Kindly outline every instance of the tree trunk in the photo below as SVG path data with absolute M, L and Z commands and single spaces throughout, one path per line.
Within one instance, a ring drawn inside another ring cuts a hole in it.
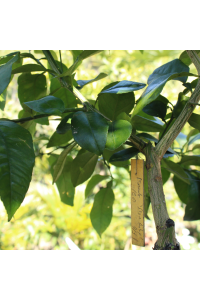
M 146 163 L 148 182 L 148 188 L 151 200 L 152 207 L 156 228 L 158 239 L 154 246 L 153 250 L 180 250 L 180 245 L 176 239 L 175 234 L 175 225 L 174 221 L 170 219 L 167 210 L 164 193 L 163 188 L 162 176 L 161 169 L 160 160 L 154 148 L 150 142 L 146 149 Z

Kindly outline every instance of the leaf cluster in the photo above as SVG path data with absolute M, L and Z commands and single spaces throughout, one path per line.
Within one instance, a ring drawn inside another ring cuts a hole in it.
M 50 171 L 59 192 L 61 201 L 70 206 L 74 205 L 75 188 L 88 180 L 85 192 L 86 199 L 91 196 L 92 189 L 103 181 L 107 181 L 107 186 L 100 189 L 95 196 L 90 216 L 92 224 L 100 236 L 111 223 L 114 202 L 115 198 L 113 188 L 115 180 L 110 172 L 111 165 L 128 169 L 129 160 L 143 152 L 133 142 L 134 136 L 145 144 L 150 143 L 157 144 L 170 128 L 174 121 L 178 117 L 190 97 L 186 96 L 193 91 L 196 85 L 196 78 L 192 83 L 186 82 L 189 76 L 199 77 L 189 72 L 189 62 L 185 53 L 179 58 L 165 64 L 157 69 L 149 76 L 147 84 L 138 82 L 125 80 L 110 83 L 101 90 L 92 103 L 83 96 L 82 92 L 85 86 L 106 77 L 106 73 L 101 73 L 93 79 L 87 80 L 81 79 L 75 80 L 75 72 L 85 59 L 93 55 L 99 54 L 102 50 L 94 50 L 72 51 L 74 62 L 69 68 L 61 62 L 55 60 L 51 52 L 44 50 L 44 60 L 49 63 L 47 68 L 33 54 L 16 52 L 0 58 L 0 96 L 4 95 L 14 75 L 19 73 L 18 82 L 18 96 L 22 109 L 19 113 L 19 119 L 15 120 L 4 119 L 0 121 L 0 195 L 10 220 L 23 201 L 28 190 L 34 165 L 36 145 L 33 140 L 37 133 L 36 125 L 45 126 L 56 117 L 59 122 L 56 130 L 48 139 L 45 150 L 49 158 Z M 167 181 L 171 173 L 174 174 L 173 180 L 179 197 L 186 205 L 185 220 L 195 220 L 200 219 L 200 210 L 197 209 L 200 197 L 200 176 L 198 170 L 190 169 L 190 166 L 200 166 L 199 156 L 188 156 L 183 153 L 200 138 L 199 134 L 200 126 L 200 115 L 193 113 L 188 122 L 196 131 L 178 152 L 171 148 L 166 152 L 162 161 L 162 168 L 163 184 Z M 185 88 L 178 96 L 177 103 L 174 105 L 165 97 L 161 93 L 165 85 L 170 80 L 177 80 L 182 83 Z M 145 187 L 145 212 L 147 216 L 150 199 L 148 191 L 148 183 Z M 104 175 L 98 174 L 92 176 L 95 170 L 99 165 L 104 166 Z M 136 102 L 135 91 L 139 91 L 147 87 Z M 33 64 L 23 64 L 24 58 L 33 59 Z M 182 158 L 176 163 L 171 159 L 175 156 Z M 194 149 L 198 149 L 199 144 L 195 144 Z M 1 104 L 0 108 L 4 109 L 5 104 Z M 50 147 L 52 151 L 47 152 Z M 182 188 L 184 182 L 184 191 Z

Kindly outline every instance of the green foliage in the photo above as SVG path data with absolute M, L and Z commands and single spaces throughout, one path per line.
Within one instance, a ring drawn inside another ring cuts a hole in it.
M 80 146 L 89 151 L 98 155 L 102 154 L 105 147 L 107 134 L 108 132 L 108 124 L 106 120 L 99 114 L 95 112 L 90 112 L 86 113 L 82 112 L 78 112 L 73 115 L 73 116 L 71 124 L 72 128 L 72 132 L 74 139 Z
M 123 94 L 118 94 L 102 93 L 103 91 L 115 86 L 116 82 L 111 84 L 107 85 L 101 92 L 98 96 L 97 100 L 98 102 L 100 112 L 102 113 L 112 121 L 116 120 L 117 116 L 121 113 L 125 112 L 125 113 L 129 114 L 133 108 L 135 103 L 135 98 L 133 92 L 131 92 Z
M 83 69 L 87 66 L 82 62 L 87 59 L 89 68 L 94 60 L 89 58 L 103 50 L 71 50 L 63 54 L 65 64 L 57 60 L 56 52 L 51 52 L 44 50 L 44 54 L 39 52 L 29 53 L 16 52 L 0 58 L 0 110 L 6 108 L 0 123 L 0 137 L 1 141 L 0 152 L 0 194 L 10 220 L 22 203 L 30 183 L 35 159 L 35 154 L 42 164 L 43 156 L 49 154 L 48 165 L 46 171 L 51 173 L 61 201 L 69 206 L 76 206 L 75 200 L 75 188 L 84 183 L 86 184 L 85 195 L 86 202 L 81 205 L 91 204 L 87 214 L 100 237 L 111 223 L 113 207 L 115 198 L 112 188 L 116 192 L 123 179 L 109 173 L 118 168 L 130 175 L 129 167 L 131 158 L 136 157 L 140 152 L 129 140 L 131 133 L 146 142 L 150 141 L 157 144 L 162 135 L 166 133 L 175 120 L 180 114 L 189 99 L 188 95 L 196 87 L 197 81 L 188 82 L 190 59 L 184 51 L 180 58 L 169 61 L 168 56 L 164 54 L 164 64 L 154 70 L 148 68 L 148 74 L 144 72 L 143 78 L 150 74 L 147 82 L 148 86 L 141 96 L 141 89 L 145 88 L 146 84 L 130 80 L 131 76 L 112 75 L 121 67 L 117 65 L 112 69 L 107 56 L 104 66 L 100 59 L 95 61 L 97 65 L 88 74 Z M 186 205 L 184 220 L 200 220 L 199 199 L 199 169 L 200 163 L 199 146 L 200 116 L 196 107 L 187 124 L 172 146 L 168 150 L 161 161 L 163 185 L 167 182 L 172 172 L 176 191 L 182 202 Z M 13 77 L 17 77 L 18 91 L 18 97 L 23 110 L 17 106 L 12 110 L 20 118 L 30 118 L 27 120 L 18 120 L 19 125 L 6 119 L 10 119 L 9 111 L 5 105 L 5 101 L 10 92 Z M 184 83 L 183 91 L 177 96 L 168 95 L 162 96 L 161 93 L 167 82 L 173 80 L 171 87 L 175 84 L 174 80 Z M 146 178 L 145 183 L 145 215 L 148 219 L 150 205 L 150 197 Z M 141 59 L 148 58 L 148 51 L 144 51 L 143 56 L 139 51 L 136 55 L 135 64 L 141 65 Z M 133 65 L 126 62 L 127 58 L 120 62 L 133 74 Z M 47 51 L 50 55 L 51 61 L 41 59 Z M 188 134 L 189 125 L 196 129 Z M 75 80 L 76 76 L 86 80 Z M 79 91 L 84 87 L 82 96 Z M 50 147 L 54 147 L 52 151 L 48 152 Z M 51 126 L 56 121 L 56 126 Z M 191 165 L 194 170 L 189 169 Z M 55 119 L 55 115 L 60 117 Z
M 65 109 L 64 104 L 62 100 L 53 96 L 48 96 L 46 97 L 38 100 L 26 102 L 23 103 L 31 109 L 42 114 L 42 113 L 47 114 L 55 115 L 59 115 L 63 113 Z
M 114 200 L 114 194 L 111 188 L 102 188 L 95 196 L 94 203 L 90 215 L 92 224 L 95 229 L 98 233 L 100 237 L 109 225 L 111 221 L 112 217 L 113 204 Z
M 97 163 L 98 157 L 97 155 L 87 151 L 87 152 L 77 156 L 73 161 L 71 167 L 71 179 L 74 186 L 75 187 L 86 181 L 86 180 L 90 178 L 94 171 L 95 167 Z
M 108 134 L 106 143 L 105 148 L 112 151 L 120 147 L 130 136 L 132 131 L 132 127 L 130 123 L 128 121 L 124 120 L 116 120 L 109 124 Z
M 176 59 L 162 66 L 157 69 L 149 76 L 148 81 L 148 86 L 147 88 L 142 95 L 132 115 L 132 117 L 133 117 L 139 113 L 146 105 L 157 99 L 157 98 L 160 94 L 162 92 L 163 88 L 167 82 L 168 81 L 174 79 L 174 80 L 178 80 L 184 82 L 186 82 L 187 78 L 187 74 L 185 77 L 185 73 L 189 72 L 189 68 L 183 63 L 178 59 Z
M 5 89 L 6 89 L 10 82 L 11 77 L 12 69 L 13 64 L 19 59 L 19 53 L 16 54 L 16 55 L 3 65 L 0 68 L 0 95 L 2 94 Z
M 33 148 L 32 139 L 30 134 L 27 130 L 12 122 L 8 121 L 0 121 L 0 147 L 1 151 L 0 160 L 0 195 L 8 214 L 8 220 L 10 220 L 23 201 L 31 180 L 32 171 L 33 169 L 35 157 Z

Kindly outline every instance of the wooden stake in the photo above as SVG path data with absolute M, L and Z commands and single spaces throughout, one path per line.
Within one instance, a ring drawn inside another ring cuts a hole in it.
M 132 159 L 131 162 L 131 218 L 132 240 L 132 244 L 144 247 L 145 245 L 145 238 L 144 217 L 144 160 Z

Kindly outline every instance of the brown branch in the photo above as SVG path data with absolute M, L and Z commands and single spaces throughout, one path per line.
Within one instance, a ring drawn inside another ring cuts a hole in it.
M 145 148 L 147 145 L 147 143 L 146 143 L 141 139 L 135 135 L 133 134 L 132 133 L 130 137 L 129 138 L 129 139 L 136 148 L 145 155 Z
M 168 131 L 161 139 L 155 148 L 156 152 L 161 160 L 163 156 L 167 150 L 171 145 L 181 131 L 193 112 L 200 99 L 200 79 L 199 79 L 196 87 L 191 97 L 186 104 L 182 111 Z M 187 52 L 189 56 L 194 64 L 197 70 L 199 75 L 200 75 L 200 59 L 196 53 L 196 52 L 192 50 L 188 50 Z

